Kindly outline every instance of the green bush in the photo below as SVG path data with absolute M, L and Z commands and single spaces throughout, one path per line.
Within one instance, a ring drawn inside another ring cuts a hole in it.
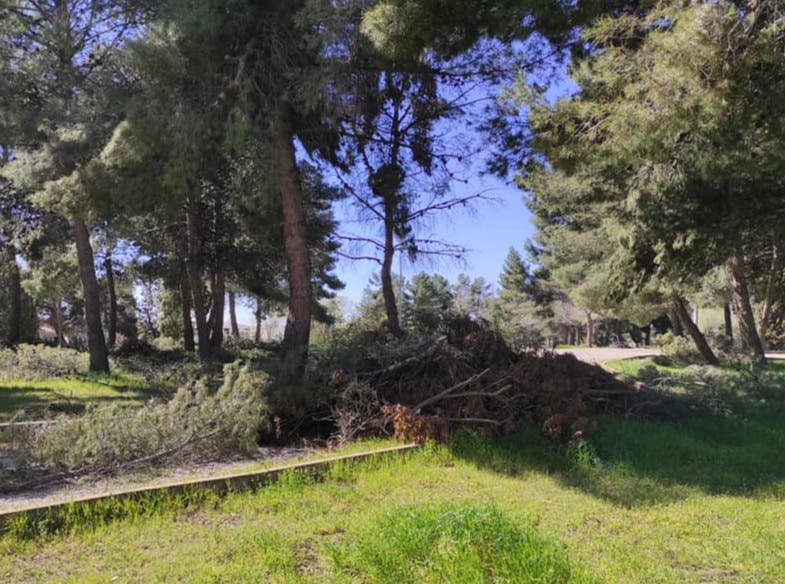
M 690 340 L 683 336 L 675 335 L 669 331 L 655 338 L 654 343 L 660 350 L 661 354 L 674 360 L 680 362 L 690 363 L 700 359 L 694 344 Z
M 588 581 L 573 570 L 564 552 L 532 528 L 518 526 L 509 520 L 500 510 L 488 505 L 451 504 L 437 507 L 424 505 L 398 507 L 386 515 L 380 524 L 359 534 L 341 546 L 330 548 L 331 557 L 338 568 L 357 576 L 363 582 L 396 584 L 430 582 L 497 582 L 560 583 Z
M 656 365 L 666 367 L 670 367 L 674 365 L 674 362 L 672 358 L 668 356 L 660 354 L 661 355 L 656 355 L 651 358 L 652 362 Z
M 74 375 L 87 372 L 89 364 L 89 357 L 87 353 L 72 349 L 51 347 L 43 345 L 32 345 L 22 344 L 13 349 L 8 348 L 0 350 L 0 377 L 7 379 L 14 379 L 35 380 Z
M 239 363 L 231 363 L 224 368 L 224 382 L 216 392 L 211 392 L 206 384 L 200 381 L 181 387 L 170 402 L 164 403 L 150 403 L 144 407 L 131 411 L 114 406 L 99 406 L 78 417 L 60 418 L 57 423 L 38 428 L 19 439 L 16 445 L 26 461 L 54 470 L 109 469 L 146 458 L 151 460 L 213 456 L 226 453 L 249 453 L 255 451 L 259 432 L 267 421 L 263 393 L 268 381 L 267 376 Z

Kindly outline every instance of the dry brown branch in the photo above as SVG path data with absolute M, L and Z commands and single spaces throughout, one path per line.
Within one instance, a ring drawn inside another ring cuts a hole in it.
M 414 412 L 419 412 L 427 406 L 437 402 L 454 391 L 470 384 L 476 381 L 481 377 L 489 372 L 491 369 L 485 369 L 484 371 L 472 377 L 450 387 L 436 395 L 425 400 L 413 408 L 412 408 Z

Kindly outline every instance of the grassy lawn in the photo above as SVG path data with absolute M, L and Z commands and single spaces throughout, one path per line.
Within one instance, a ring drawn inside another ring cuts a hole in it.
M 218 498 L 202 495 L 198 504 L 183 505 L 184 499 L 153 502 L 138 509 L 104 509 L 99 516 L 81 522 L 79 509 L 71 509 L 76 524 L 58 535 L 21 538 L 7 534 L 0 542 L 0 581 L 143 582 L 680 582 L 782 582 L 785 564 L 785 427 L 774 413 L 742 418 L 700 418 L 673 425 L 605 418 L 591 442 L 579 443 L 560 454 L 531 431 L 500 441 L 486 441 L 466 434 L 450 447 L 428 446 L 415 453 L 368 463 L 333 466 L 325 481 L 317 482 L 292 473 L 274 487 Z M 98 520 L 119 515 L 123 520 Z
M 115 403 L 126 405 L 139 405 L 157 393 L 149 388 L 141 378 L 124 374 L 113 374 L 97 376 L 60 377 L 42 380 L 0 380 L 0 421 L 43 419 L 48 418 L 60 413 L 78 413 L 83 411 L 88 404 Z
M 662 373 L 677 374 L 685 370 L 688 365 L 675 363 L 668 365 L 660 365 L 655 363 L 653 359 L 649 358 L 640 358 L 613 360 L 602 363 L 607 368 L 616 372 L 622 373 L 631 377 L 638 377 L 641 370 L 646 367 L 654 367 Z M 767 368 L 770 372 L 780 374 L 785 374 L 785 360 L 769 360 Z M 723 371 L 733 374 L 736 370 L 734 365 L 728 364 L 724 364 L 719 368 Z
M 611 371 L 618 372 L 631 377 L 638 377 L 641 370 L 647 367 L 654 367 L 659 371 L 665 373 L 677 373 L 683 370 L 686 366 L 675 364 L 666 366 L 655 364 L 653 358 L 636 358 L 632 359 L 621 359 L 604 362 L 602 365 Z

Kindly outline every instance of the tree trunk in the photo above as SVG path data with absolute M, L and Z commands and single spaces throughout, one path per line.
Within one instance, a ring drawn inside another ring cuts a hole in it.
M 647 326 L 642 329 L 644 334 L 644 346 L 648 347 L 651 343 L 651 330 L 652 326 L 653 325 L 649 324 Z
M 261 341 L 262 312 L 262 306 L 261 299 L 257 298 L 257 303 L 255 311 L 255 328 L 254 339 L 257 344 Z
M 62 297 L 58 297 L 53 300 L 56 333 L 57 335 L 58 347 L 62 348 L 65 346 L 64 329 L 64 320 L 62 308 Z
M 274 148 L 275 164 L 282 205 L 284 244 L 288 275 L 289 293 L 289 308 L 282 346 L 285 358 L 294 361 L 296 374 L 301 372 L 305 366 L 310 335 L 312 305 L 311 261 L 307 240 L 305 207 L 293 142 L 293 129 L 288 108 L 285 104 L 279 104 L 274 131 Z
M 239 327 L 237 319 L 236 310 L 236 294 L 232 291 L 228 291 L 229 310 L 231 331 L 232 335 L 239 338 L 240 334 Z
M 79 275 L 82 287 L 88 341 L 90 372 L 109 372 L 108 354 L 101 321 L 100 293 L 96 276 L 93 251 L 90 242 L 89 233 L 83 219 L 75 216 L 72 220 L 76 243 Z
M 201 244 L 198 211 L 196 203 L 190 203 L 186 212 L 187 240 L 187 270 L 192 300 L 192 307 L 195 319 L 198 344 L 198 354 L 200 359 L 207 360 L 210 355 L 210 332 L 208 326 L 203 290 L 203 285 L 201 271 Z
M 668 318 L 671 324 L 673 334 L 677 336 L 685 336 L 684 328 L 679 317 L 677 312 L 672 307 L 668 314 Z
M 8 276 L 9 298 L 7 338 L 6 339 L 7 344 L 12 346 L 18 344 L 21 339 L 22 299 L 21 277 L 19 268 L 16 258 L 16 249 L 14 244 L 11 243 L 6 246 L 8 257 Z
M 692 339 L 701 355 L 706 362 L 711 365 L 720 365 L 719 361 L 706 340 L 704 335 L 693 321 L 682 298 L 675 295 L 672 301 L 672 313 L 681 326 Z
M 587 344 L 590 348 L 594 346 L 594 321 L 592 317 L 590 312 L 586 311 L 587 325 Z
M 780 266 L 777 246 L 772 246 L 772 258 L 768 275 L 764 301 L 760 322 L 760 329 L 759 336 L 761 343 L 765 349 L 767 345 L 767 334 L 771 319 L 773 305 L 775 301 L 776 285 L 779 278 Z
M 751 352 L 754 362 L 765 363 L 765 353 L 757 329 L 746 280 L 745 267 L 743 257 L 739 251 L 728 259 L 730 274 L 730 284 L 733 309 L 738 319 L 739 329 L 743 347 Z
M 117 302 L 116 289 L 113 268 L 111 248 L 107 242 L 106 255 L 104 265 L 106 273 L 109 301 L 108 323 L 107 334 L 107 344 L 109 348 L 113 348 L 116 342 L 117 322 Z
M 183 273 L 179 286 L 181 303 L 183 334 L 184 349 L 189 352 L 195 351 L 194 331 L 191 313 L 192 307 L 191 293 L 187 273 Z
M 725 303 L 723 308 L 724 318 L 725 334 L 729 339 L 733 340 L 733 332 L 732 317 L 731 308 L 729 303 Z
M 391 219 L 386 216 L 385 225 L 385 237 L 383 259 L 381 270 L 381 281 L 382 291 L 387 319 L 387 325 L 390 332 L 396 335 L 401 335 L 401 331 L 400 322 L 394 288 L 392 274 L 392 268 L 395 250 L 394 247 L 394 227 Z
M 225 273 L 222 267 L 217 267 L 213 269 L 211 276 L 211 282 L 212 306 L 209 321 L 211 324 L 210 349 L 211 355 L 216 355 L 221 348 L 223 341 L 224 307 L 226 291 L 225 290 Z

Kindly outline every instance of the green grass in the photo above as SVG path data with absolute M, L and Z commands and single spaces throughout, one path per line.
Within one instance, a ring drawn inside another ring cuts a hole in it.
M 119 403 L 125 405 L 138 405 L 153 397 L 158 395 L 159 391 L 148 386 L 141 378 L 125 374 L 111 374 L 53 378 L 42 380 L 0 380 L 0 422 L 16 420 L 46 419 L 60 413 L 79 413 L 84 411 L 88 404 L 100 404 Z
M 638 377 L 641 370 L 646 367 L 654 367 L 659 371 L 665 373 L 677 373 L 683 370 L 686 366 L 678 364 L 668 365 L 657 365 L 652 358 L 635 358 L 633 359 L 621 359 L 608 361 L 603 363 L 605 367 L 613 371 L 618 372 L 631 377 Z
M 123 512 L 110 505 L 91 514 L 73 508 L 71 522 L 56 535 L 27 538 L 8 535 L 0 540 L 0 581 L 107 581 L 116 576 L 119 582 L 529 582 L 781 582 L 785 564 L 785 427 L 780 417 L 762 414 L 743 418 L 695 418 L 676 425 L 617 419 L 601 419 L 597 436 L 559 453 L 531 431 L 494 442 L 463 434 L 450 448 L 429 446 L 416 452 L 362 463 L 337 463 L 319 480 L 288 472 L 279 484 L 254 492 L 234 493 L 224 497 L 197 493 L 132 505 Z
M 660 372 L 670 374 L 678 374 L 684 371 L 689 365 L 675 362 L 669 365 L 662 365 L 656 364 L 653 358 L 647 358 L 639 358 L 612 360 L 602 363 L 605 367 L 613 371 L 625 374 L 631 377 L 638 377 L 642 369 L 649 366 L 654 367 Z M 779 360 L 770 359 L 767 364 L 767 370 L 772 373 L 779 374 L 785 374 L 785 360 L 777 359 Z M 735 373 L 739 367 L 749 367 L 739 364 L 727 363 L 722 365 L 717 369 L 729 373 Z

